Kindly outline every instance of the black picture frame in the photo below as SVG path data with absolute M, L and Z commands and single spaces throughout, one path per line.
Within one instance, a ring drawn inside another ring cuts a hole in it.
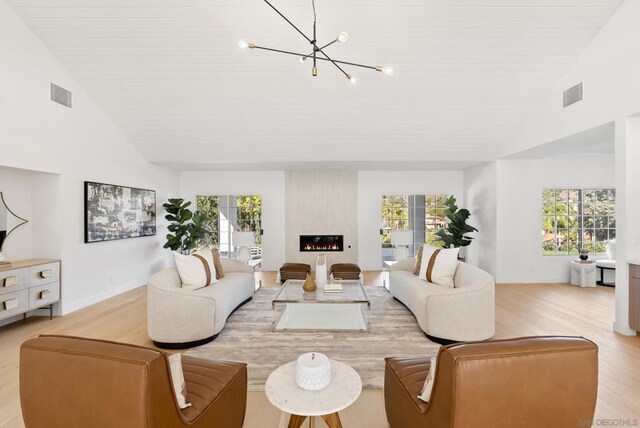
M 155 236 L 157 232 L 157 202 L 155 190 L 90 181 L 84 181 L 84 243 L 92 243 Z M 133 207 L 129 204 L 137 199 Z

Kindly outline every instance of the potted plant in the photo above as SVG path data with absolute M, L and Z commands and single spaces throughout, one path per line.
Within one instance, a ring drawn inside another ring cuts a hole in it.
M 191 204 L 190 200 L 185 202 L 182 198 L 171 198 L 163 206 L 168 214 L 164 217 L 170 222 L 168 229 L 170 233 L 166 235 L 167 242 L 162 247 L 188 254 L 198 246 L 198 241 L 205 237 L 208 232 L 204 225 L 204 217 L 198 213 L 194 213 L 188 208 Z
M 478 230 L 474 227 L 466 223 L 470 216 L 470 212 L 466 209 L 458 209 L 455 198 L 451 195 L 444 203 L 445 207 L 444 214 L 449 220 L 446 227 L 435 232 L 438 241 L 442 242 L 444 248 L 454 248 L 465 247 L 471 244 L 473 237 L 466 236 L 464 235 Z

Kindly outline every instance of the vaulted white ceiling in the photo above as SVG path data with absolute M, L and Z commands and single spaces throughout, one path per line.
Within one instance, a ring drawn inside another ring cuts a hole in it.
M 238 48 L 239 40 L 292 51 L 309 51 L 309 44 L 261 0 L 6 0 L 103 108 L 150 161 L 197 170 L 231 161 L 243 164 L 341 161 L 376 162 L 480 161 L 494 159 L 544 94 L 572 63 L 614 11 L 622 0 L 316 0 L 319 43 L 333 39 L 341 30 L 349 32 L 349 40 L 326 51 L 338 59 L 374 65 L 392 65 L 396 71 L 394 76 L 346 66 L 359 82 L 352 86 L 331 64 L 321 63 L 318 78 L 312 78 L 309 64 L 301 65 L 296 57 Z M 277 8 L 310 35 L 312 19 L 311 0 L 270 0 Z

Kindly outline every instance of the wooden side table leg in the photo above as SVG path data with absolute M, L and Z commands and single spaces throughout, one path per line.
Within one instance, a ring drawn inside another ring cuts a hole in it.
M 289 419 L 288 428 L 300 428 L 304 422 L 307 417 L 298 415 L 291 414 Z
M 342 428 L 342 426 L 340 418 L 338 412 L 326 415 L 323 415 L 322 418 L 328 426 L 330 428 Z

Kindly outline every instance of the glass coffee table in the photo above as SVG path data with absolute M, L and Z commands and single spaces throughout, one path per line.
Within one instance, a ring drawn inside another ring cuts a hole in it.
M 305 292 L 302 288 L 304 280 L 287 280 L 280 291 L 272 302 L 273 320 L 273 331 L 280 331 L 287 330 L 308 331 L 329 330 L 342 331 L 346 330 L 357 331 L 368 331 L 368 320 L 371 309 L 371 303 L 363 285 L 357 280 L 341 280 L 343 292 L 326 292 L 319 286 L 315 292 Z

